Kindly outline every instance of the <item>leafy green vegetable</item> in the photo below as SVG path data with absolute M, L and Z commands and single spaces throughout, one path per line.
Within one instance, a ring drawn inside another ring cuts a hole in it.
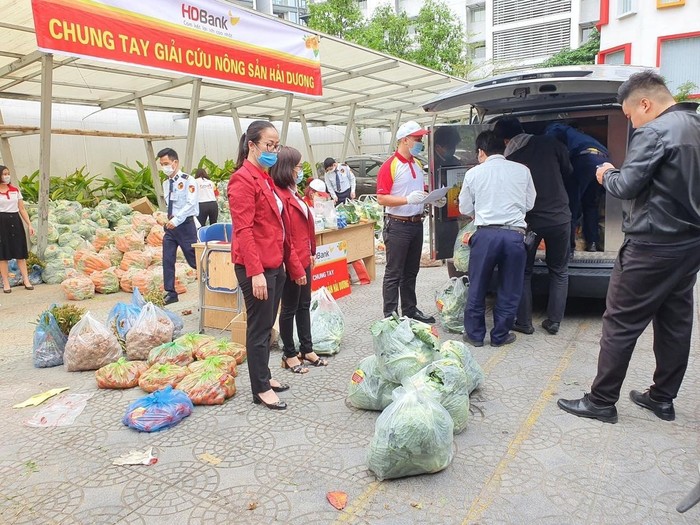
M 469 389 L 472 383 L 471 379 L 467 377 L 462 365 L 458 360 L 451 358 L 444 358 L 433 362 L 418 372 L 412 379 L 423 384 L 429 389 L 435 392 L 439 398 L 439 402 L 449 413 L 453 420 L 455 435 L 466 429 L 469 416 Z
M 374 435 L 369 448 L 367 459 L 368 468 L 381 480 L 427 473 L 434 473 L 444 469 L 450 464 L 453 454 L 452 448 L 454 423 L 451 416 L 435 398 L 433 393 L 423 385 L 415 384 L 410 378 L 404 386 L 396 389 L 393 394 L 394 401 L 384 410 L 377 420 Z
M 454 247 L 453 264 L 458 271 L 467 272 L 469 267 L 470 248 L 468 242 L 469 236 L 477 230 L 473 220 L 461 228 L 458 232 Z
M 439 353 L 439 357 L 451 358 L 460 362 L 470 382 L 469 387 L 469 393 L 480 387 L 483 383 L 485 379 L 485 374 L 479 363 L 475 360 L 470 351 L 462 342 L 451 340 L 444 342 L 440 348 Z
M 350 405 L 357 408 L 369 410 L 382 410 L 388 406 L 392 401 L 392 391 L 400 385 L 390 382 L 383 378 L 378 369 L 376 356 L 372 355 L 362 359 L 351 378 L 347 399 Z
M 461 278 L 452 278 L 443 290 L 436 293 L 436 304 L 438 311 L 438 316 L 443 326 L 447 331 L 455 333 L 462 333 L 464 330 L 464 315 L 467 299 L 467 294 L 468 288 L 466 282 L 466 276 Z

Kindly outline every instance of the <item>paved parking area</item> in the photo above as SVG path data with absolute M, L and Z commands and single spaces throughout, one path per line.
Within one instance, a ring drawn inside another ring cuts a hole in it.
M 240 367 L 236 396 L 219 407 L 196 407 L 193 414 L 171 430 L 143 435 L 120 424 L 127 403 L 144 394 L 138 389 L 126 391 L 98 391 L 92 373 L 66 373 L 63 368 L 35 369 L 31 366 L 32 320 L 51 303 L 64 302 L 60 286 L 38 286 L 34 292 L 17 289 L 0 299 L 0 410 L 3 426 L 0 448 L 0 524 L 327 524 L 338 523 L 382 525 L 415 524 L 667 524 L 700 522 L 700 507 L 681 516 L 674 507 L 698 479 L 700 412 L 700 347 L 696 322 L 690 366 L 676 406 L 677 421 L 664 423 L 626 399 L 628 390 L 647 388 L 653 369 L 650 328 L 639 342 L 618 407 L 619 424 L 610 425 L 566 415 L 555 406 L 557 397 L 577 397 L 588 388 L 595 371 L 603 306 L 598 302 L 571 303 L 559 336 L 550 336 L 540 328 L 531 336 L 519 336 L 515 344 L 497 349 L 486 346 L 473 351 L 488 375 L 484 387 L 472 395 L 472 419 L 467 431 L 455 437 L 455 457 L 450 467 L 435 475 L 380 482 L 365 468 L 365 455 L 378 413 L 356 410 L 345 405 L 346 388 L 356 364 L 373 350 L 368 325 L 381 314 L 381 266 L 377 283 L 353 288 L 352 295 L 339 301 L 347 319 L 343 350 L 323 369 L 313 369 L 302 377 L 279 368 L 279 351 L 270 359 L 273 373 L 293 386 L 280 396 L 289 403 L 290 409 L 281 413 L 253 405 L 245 365 Z M 14 410 L 10 407 L 36 393 L 67 385 L 71 392 L 95 392 L 73 426 L 41 430 L 22 425 L 37 409 Z M 447 279 L 445 268 L 424 268 L 419 275 L 419 302 L 424 311 L 434 312 L 433 292 Z M 112 460 L 128 450 L 156 446 L 159 460 L 154 466 L 112 466 Z M 129 299 L 122 293 L 80 303 L 102 319 L 116 301 Z M 175 306 L 195 312 L 186 318 L 186 329 L 197 330 L 196 282 Z M 326 502 L 326 491 L 347 491 L 350 500 L 345 510 L 339 513 Z M 201 460 L 202 453 L 221 460 L 216 466 Z M 539 328 L 541 310 L 535 320 Z

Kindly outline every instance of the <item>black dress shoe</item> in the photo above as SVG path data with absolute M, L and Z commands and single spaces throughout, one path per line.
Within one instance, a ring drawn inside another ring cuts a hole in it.
M 169 294 L 165 296 L 164 301 L 164 305 L 167 305 L 178 302 L 179 300 L 177 295 L 171 295 Z
M 290 389 L 290 385 L 288 384 L 282 383 L 278 386 L 272 386 L 271 384 L 271 389 L 275 392 L 282 392 Z
M 512 333 L 509 333 L 503 341 L 499 343 L 497 343 L 493 341 L 490 342 L 490 346 L 495 347 L 499 347 L 507 345 L 513 343 L 516 339 L 516 335 Z
M 530 335 L 534 333 L 534 327 L 531 325 L 527 326 L 516 324 L 512 325 L 512 330 L 528 335 Z
M 483 341 L 476 341 L 469 338 L 468 335 L 464 334 L 463 337 L 463 341 L 468 344 L 474 347 L 483 347 Z
M 253 400 L 253 404 L 261 404 L 270 409 L 275 410 L 286 410 L 287 406 L 286 402 L 279 400 L 274 403 L 267 403 L 260 398 L 259 395 L 255 394 Z
M 587 244 L 586 249 L 587 252 L 598 252 L 603 251 L 602 247 L 597 243 L 593 242 Z
M 632 402 L 639 406 L 650 410 L 659 418 L 666 421 L 671 421 L 675 420 L 675 410 L 672 402 L 661 402 L 653 400 L 650 396 L 649 390 L 643 393 L 635 390 L 632 390 L 629 395 Z
M 560 327 L 560 323 L 558 322 L 554 322 L 548 319 L 543 320 L 543 321 L 541 326 L 550 334 L 555 336 L 558 332 Z
M 432 316 L 428 316 L 419 310 L 417 310 L 411 315 L 407 315 L 405 316 L 424 323 L 431 324 L 435 323 L 435 318 Z
M 579 417 L 596 419 L 600 421 L 613 424 L 618 422 L 618 417 L 615 405 L 603 406 L 594 404 L 589 398 L 589 394 L 587 392 L 582 398 L 572 400 L 560 399 L 556 402 L 560 409 Z

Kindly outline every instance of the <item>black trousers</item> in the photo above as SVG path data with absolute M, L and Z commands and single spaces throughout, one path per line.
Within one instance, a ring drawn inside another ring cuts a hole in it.
M 282 294 L 279 326 L 281 339 L 283 344 L 283 352 L 286 357 L 294 357 L 296 352 L 293 335 L 294 322 L 295 318 L 300 345 L 299 350 L 302 354 L 313 352 L 310 318 L 311 290 L 311 264 L 306 269 L 307 284 L 302 286 L 297 285 L 292 279 L 286 278 Z
M 197 232 L 195 223 L 193 217 L 188 217 L 186 221 L 173 229 L 165 229 L 162 248 L 162 258 L 164 289 L 169 296 L 177 296 L 175 289 L 175 267 L 177 248 L 180 247 L 184 255 L 187 262 L 192 268 L 196 268 L 196 260 L 195 251 L 191 244 L 197 243 Z
M 337 204 L 341 204 L 350 199 L 351 193 L 351 189 L 349 189 L 342 192 L 337 192 L 336 194 L 338 201 L 337 199 Z
M 237 279 L 243 293 L 247 315 L 246 344 L 247 360 L 252 392 L 255 395 L 270 390 L 271 372 L 269 368 L 269 361 L 272 329 L 277 316 L 282 292 L 286 278 L 284 267 L 264 270 L 268 291 L 268 298 L 264 300 L 257 299 L 252 293 L 252 277 L 247 277 L 244 265 L 236 264 L 234 268 Z
M 560 225 L 545 227 L 540 227 L 536 229 L 537 236 L 534 245 L 528 250 L 525 268 L 525 275 L 522 295 L 518 309 L 516 323 L 521 326 L 532 326 L 532 290 L 531 283 L 534 263 L 538 246 L 541 240 L 545 239 L 546 251 L 545 258 L 549 276 L 549 283 L 547 311 L 547 318 L 554 322 L 561 322 L 564 315 L 568 293 L 568 264 L 570 224 L 566 223 Z
M 650 392 L 653 400 L 670 402 L 676 397 L 684 376 L 688 361 L 693 320 L 693 290 L 700 267 L 700 242 L 669 245 L 639 243 L 626 240 L 621 247 L 613 269 L 606 300 L 606 310 L 603 317 L 601 345 L 598 361 L 598 372 L 591 388 L 590 400 L 596 403 L 608 405 L 617 403 L 630 360 L 638 338 L 652 321 L 654 330 L 653 349 L 656 361 L 656 367 Z
M 383 285 L 383 313 L 386 318 L 398 310 L 399 296 L 401 303 L 402 315 L 411 316 L 417 311 L 417 301 L 415 288 L 417 276 L 420 266 L 420 262 L 423 240 L 423 222 L 405 222 L 387 217 L 383 233 L 386 251 L 386 264 Z
M 586 243 L 599 243 L 599 200 L 604 191 L 596 179 L 596 166 L 605 162 L 610 162 L 609 157 L 603 154 L 584 153 L 571 159 L 573 170 L 573 176 L 574 182 L 567 189 L 569 200 L 569 206 L 572 214 L 571 231 L 571 242 L 572 252 L 575 245 L 575 233 L 578 222 L 582 219 L 582 232 Z
M 204 226 L 208 218 L 210 225 L 216 223 L 218 219 L 218 203 L 215 201 L 210 201 L 206 202 L 199 202 L 199 214 L 198 219 L 200 226 Z

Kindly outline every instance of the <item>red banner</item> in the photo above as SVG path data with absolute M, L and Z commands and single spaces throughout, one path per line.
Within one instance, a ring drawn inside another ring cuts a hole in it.
M 347 248 L 345 240 L 340 242 L 319 246 L 317 248 L 315 263 L 312 274 L 311 290 L 316 291 L 324 285 L 335 299 L 350 295 L 351 291 L 349 275 L 347 265 Z
M 303 94 L 320 96 L 322 92 L 320 62 L 318 58 L 318 36 L 254 15 L 225 3 L 227 14 L 218 15 L 222 8 L 219 1 L 202 0 L 209 10 L 184 3 L 160 0 L 150 0 L 141 3 L 125 0 L 113 0 L 110 4 L 122 4 L 135 12 L 96 1 L 81 0 L 32 0 L 38 47 L 43 51 L 119 62 L 172 71 L 194 76 L 251 85 Z M 271 42 L 279 38 L 283 40 L 282 50 L 260 46 L 261 39 Z M 168 17 L 154 18 L 151 11 L 159 8 L 167 11 Z M 249 38 L 251 42 L 232 39 L 234 35 L 239 38 Z

